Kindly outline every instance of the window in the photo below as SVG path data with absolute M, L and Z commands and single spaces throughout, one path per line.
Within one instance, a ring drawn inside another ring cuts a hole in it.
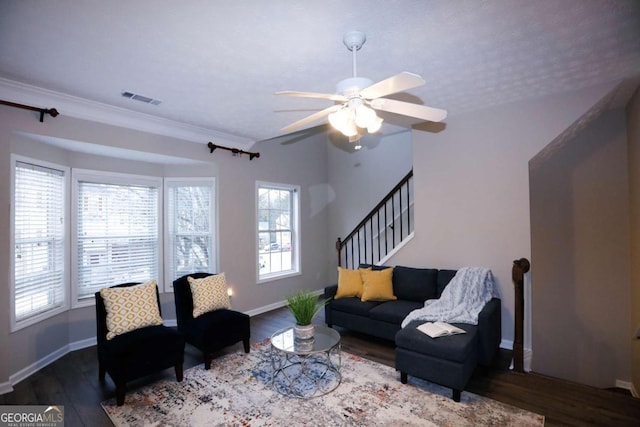
M 257 186 L 257 229 L 258 281 L 266 281 L 271 279 L 299 273 L 299 248 L 298 223 L 299 187 L 280 184 L 274 184 L 259 182 Z
M 78 306 L 93 303 L 93 294 L 101 288 L 128 282 L 142 282 L 152 279 L 158 279 L 160 287 L 159 268 L 162 253 L 160 244 L 159 217 L 161 179 L 154 178 L 74 170 L 74 244 L 73 251 L 75 270 L 74 285 L 74 301 Z
M 64 266 L 66 261 L 65 230 L 65 194 L 67 169 L 56 166 L 40 164 L 12 156 L 14 166 L 14 199 L 12 205 L 12 252 L 12 331 L 56 314 L 66 309 L 66 271 Z
M 216 234 L 215 207 L 215 182 L 214 178 L 206 179 L 181 179 L 174 178 L 165 180 L 166 222 L 166 246 L 165 251 L 167 259 L 165 266 L 167 282 L 167 287 L 177 278 L 189 273 L 198 272 L 217 272 Z

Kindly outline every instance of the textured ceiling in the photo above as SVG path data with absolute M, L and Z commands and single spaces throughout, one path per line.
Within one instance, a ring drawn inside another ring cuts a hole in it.
M 283 89 L 333 93 L 337 82 L 351 75 L 351 54 L 342 43 L 342 34 L 355 29 L 365 32 L 368 40 L 358 54 L 358 74 L 377 81 L 405 70 L 422 75 L 428 83 L 396 98 L 446 109 L 449 116 L 550 93 L 568 91 L 640 75 L 640 1 L 634 0 L 486 0 L 413 1 L 409 0 L 221 1 L 129 0 L 93 1 L 61 0 L 1 0 L 0 5 L 0 77 L 86 99 L 258 141 L 277 136 L 280 128 L 330 104 L 325 100 L 278 97 L 272 94 Z M 160 106 L 148 105 L 121 97 L 123 89 L 161 100 Z M 406 127 L 412 122 L 387 113 L 385 122 Z

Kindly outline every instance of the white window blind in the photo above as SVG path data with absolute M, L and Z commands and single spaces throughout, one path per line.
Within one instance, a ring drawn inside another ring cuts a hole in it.
M 157 186 L 120 184 L 83 180 L 79 178 L 76 185 L 76 259 L 77 269 L 75 278 L 77 299 L 93 298 L 93 294 L 101 288 L 128 282 L 142 282 L 152 279 L 158 279 L 158 253 L 159 249 L 158 222 L 158 190 Z
M 267 280 L 299 272 L 298 252 L 298 221 L 297 217 L 298 207 L 298 187 L 282 184 L 258 183 L 257 189 L 258 273 L 258 280 Z
M 64 171 L 16 161 L 15 167 L 14 212 L 14 267 L 13 312 L 15 324 L 61 307 L 65 304 L 64 208 L 65 200 L 65 180 Z
M 165 252 L 168 258 L 166 266 L 166 276 L 172 281 L 186 274 L 197 272 L 217 273 L 215 246 L 215 202 L 214 183 L 213 179 L 207 181 L 184 179 L 166 179 L 165 184 L 166 189 L 167 245 Z

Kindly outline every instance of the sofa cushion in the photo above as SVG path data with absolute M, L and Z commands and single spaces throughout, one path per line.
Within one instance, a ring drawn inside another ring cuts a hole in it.
M 444 289 L 457 273 L 457 270 L 443 270 L 438 270 L 437 287 L 437 295 L 434 297 L 439 299 Z
M 363 282 L 363 290 L 361 298 L 362 302 L 369 301 L 383 301 L 396 300 L 397 298 L 393 292 L 393 284 L 392 280 L 393 274 L 393 268 L 388 268 L 383 270 L 373 270 L 361 269 L 360 271 Z
M 372 319 L 396 324 L 400 325 L 403 319 L 413 310 L 423 307 L 423 303 L 419 302 L 404 300 L 397 300 L 384 302 L 372 308 L 369 312 L 369 317 Z
M 395 338 L 396 346 L 409 350 L 437 358 L 461 363 L 467 360 L 470 354 L 477 351 L 477 326 L 475 325 L 456 323 L 454 325 L 465 330 L 467 333 L 433 338 L 416 329 L 424 321 L 413 321 L 397 333 Z
M 331 301 L 331 309 L 333 310 L 345 312 L 356 315 L 367 317 L 369 316 L 369 311 L 374 307 L 380 304 L 380 302 L 371 301 L 363 302 L 358 298 L 353 297 L 351 298 L 344 298 L 336 300 L 335 299 Z
M 429 299 L 437 298 L 437 287 L 438 269 L 425 269 L 400 266 L 395 266 L 393 273 L 393 283 L 394 295 L 399 299 L 419 302 L 423 302 Z
M 337 267 L 338 271 L 338 288 L 334 298 L 337 299 L 348 297 L 356 297 L 360 298 L 362 295 L 363 287 L 363 283 L 360 271 L 360 269 L 356 270 L 346 269 L 341 267 Z

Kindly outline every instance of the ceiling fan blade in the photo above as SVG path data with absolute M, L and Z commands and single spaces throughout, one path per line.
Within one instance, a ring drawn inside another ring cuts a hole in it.
M 310 115 L 291 124 L 281 129 L 282 133 L 288 133 L 296 130 L 300 128 L 305 125 L 318 120 L 327 116 L 338 109 L 342 108 L 342 105 L 334 105 L 329 107 Z
M 395 93 L 401 92 L 424 85 L 426 82 L 422 77 L 416 74 L 408 72 L 403 72 L 398 74 L 364 88 L 360 93 L 361 96 L 366 99 L 374 99 Z
M 334 101 L 342 102 L 346 102 L 348 100 L 345 96 L 338 94 L 329 94 L 309 92 L 289 91 L 280 91 L 275 93 L 275 95 L 285 96 L 302 97 L 315 98 L 328 99 Z
M 439 122 L 443 120 L 447 117 L 447 111 L 441 109 L 391 99 L 383 98 L 378 98 L 369 102 L 369 104 L 372 108 L 393 113 L 417 118 L 433 122 Z

